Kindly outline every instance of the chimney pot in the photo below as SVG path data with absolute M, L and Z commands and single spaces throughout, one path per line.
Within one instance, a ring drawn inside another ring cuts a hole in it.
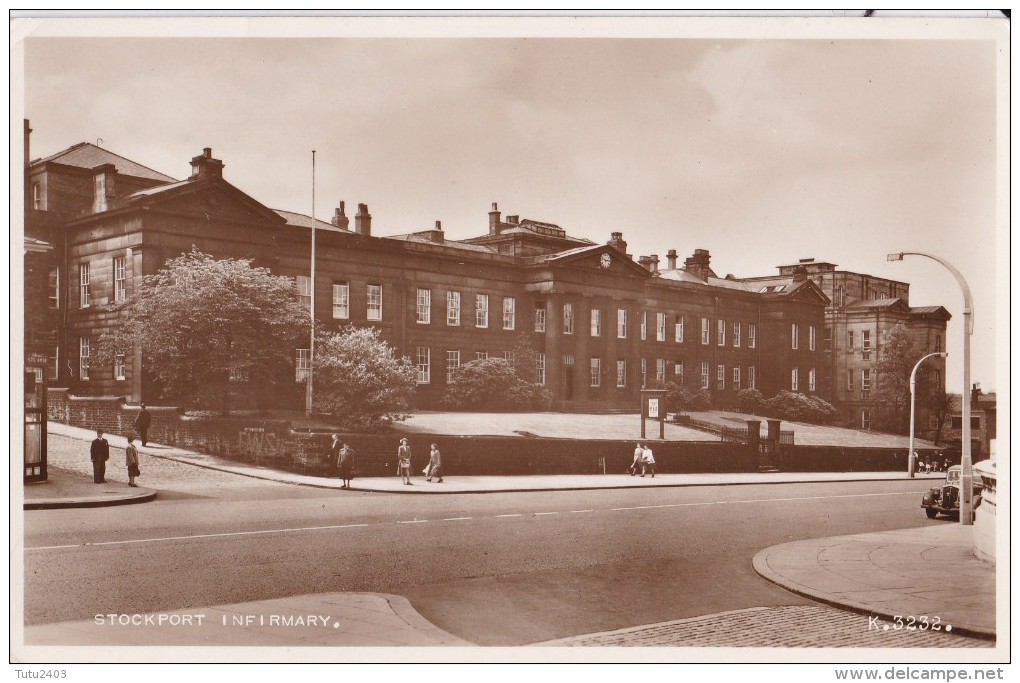
M 669 270 L 676 270 L 677 262 L 677 251 L 674 249 L 670 249 L 667 253 L 667 266 Z
M 345 202 L 341 200 L 338 204 L 331 222 L 335 226 L 345 230 L 349 230 L 349 219 L 345 214 Z
M 435 229 L 439 231 L 442 231 L 442 225 L 440 220 L 436 220 L 435 223 Z
M 489 236 L 495 236 L 499 234 L 500 228 L 500 215 L 501 215 L 496 202 L 492 202 L 492 209 L 489 213 Z

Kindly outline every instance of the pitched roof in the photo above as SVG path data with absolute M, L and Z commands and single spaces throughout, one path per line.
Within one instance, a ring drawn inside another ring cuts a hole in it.
M 274 212 L 286 220 L 287 224 L 291 226 L 307 228 L 312 228 L 312 218 L 306 215 L 277 209 L 273 209 Z M 327 222 L 315 219 L 314 223 L 317 230 L 325 230 L 333 232 L 349 233 L 349 230 L 344 230 Z
M 462 250 L 493 254 L 494 250 L 486 246 L 470 244 L 453 240 L 445 240 L 441 242 L 434 241 L 426 235 L 414 233 L 397 235 L 383 236 L 386 239 L 432 245 L 435 246 L 453 248 Z
M 847 308 L 886 308 L 898 305 L 903 305 L 902 299 L 898 298 L 879 298 L 881 299 L 865 300 L 860 300 L 852 304 Z
M 90 143 L 83 142 L 48 157 L 32 161 L 31 165 L 53 162 L 86 169 L 91 169 L 104 164 L 113 164 L 121 174 L 164 182 L 175 182 L 176 179 L 148 168 L 114 153 L 108 151 Z

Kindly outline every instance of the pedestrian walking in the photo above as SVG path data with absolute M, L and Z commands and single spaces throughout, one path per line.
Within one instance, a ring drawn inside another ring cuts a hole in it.
M 349 489 L 351 481 L 353 477 L 354 461 L 354 457 L 355 453 L 354 449 L 344 442 L 339 452 L 339 464 L 340 476 L 343 481 L 342 488 Z
M 93 467 L 94 477 L 94 483 L 98 484 L 102 483 L 106 483 L 105 476 L 106 463 L 109 458 L 109 443 L 103 436 L 102 430 L 96 430 L 96 439 L 92 441 L 90 449 L 90 455 Z
M 427 481 L 431 482 L 433 477 L 438 477 L 438 483 L 443 483 L 441 456 L 440 451 L 437 444 L 433 443 L 431 446 L 430 459 L 428 467 L 426 469 L 427 477 Z
M 340 452 L 343 445 L 338 434 L 331 434 L 331 442 L 328 455 L 330 466 L 336 476 L 340 477 Z
M 634 453 L 632 463 L 629 469 L 631 476 L 637 475 L 644 451 L 642 443 L 637 443 Z
M 151 414 L 146 410 L 146 405 L 142 403 L 138 414 L 134 422 L 133 427 L 140 439 L 142 446 L 146 446 L 148 432 L 151 422 Z
M 398 476 L 402 476 L 404 485 L 412 485 L 411 478 L 411 452 L 407 438 L 401 438 L 398 450 Z
M 651 448 L 647 446 L 644 446 L 641 461 L 641 477 L 645 477 L 646 471 L 651 471 L 651 478 L 654 478 L 655 474 L 655 459 Z
M 139 457 L 137 449 L 134 444 L 134 435 L 128 435 L 128 443 L 125 452 L 129 481 L 128 485 L 131 487 L 136 487 L 135 478 L 140 476 Z

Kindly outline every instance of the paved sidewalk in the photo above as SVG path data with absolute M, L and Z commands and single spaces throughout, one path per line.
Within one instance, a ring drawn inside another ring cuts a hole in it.
M 151 501 L 157 496 L 156 492 L 143 487 L 130 487 L 123 483 L 111 480 L 101 484 L 94 483 L 92 479 L 56 468 L 49 468 L 47 481 L 24 485 L 24 510 L 72 508 L 82 508 L 131 504 Z
M 939 616 L 943 632 L 899 634 L 900 642 L 909 647 L 977 647 L 995 637 L 995 568 L 974 558 L 971 543 L 973 528 L 942 521 L 930 521 L 920 528 L 795 542 L 764 549 L 752 561 L 759 574 L 789 590 L 842 609 L 819 608 L 794 618 L 819 623 L 845 618 L 846 610 L 866 615 Z M 159 615 L 136 617 L 142 624 L 97 624 L 96 620 L 27 626 L 26 645 L 135 645 L 398 646 L 470 645 L 440 630 L 416 613 L 405 599 L 390 595 L 333 593 L 172 611 L 159 626 Z M 357 479 L 353 490 L 410 493 L 479 493 L 484 492 L 868 480 L 907 480 L 902 473 L 777 473 L 773 474 L 685 474 L 640 478 L 622 474 L 501 477 L 453 477 L 440 484 L 416 478 L 413 486 L 403 486 L 398 477 Z M 658 645 L 693 646 L 692 629 L 701 634 L 701 645 L 726 645 L 723 635 L 704 641 L 706 625 L 719 635 L 728 632 L 733 621 L 791 619 L 783 614 L 750 610 L 745 614 L 729 613 L 630 628 L 611 633 L 582 635 L 539 645 Z M 340 481 L 257 468 L 186 450 L 154 445 L 139 449 L 144 455 L 281 483 L 339 489 Z M 51 497 L 93 503 L 103 497 L 116 505 L 124 493 L 144 493 L 120 484 L 96 485 L 81 475 L 54 469 L 51 483 L 26 486 L 26 505 Z M 740 642 L 733 646 L 841 646 L 810 632 L 805 642 Z M 91 431 L 50 423 L 50 432 L 89 442 Z M 112 436 L 110 445 L 123 448 L 122 438 Z M 201 626 L 194 624 L 196 614 L 206 615 Z M 192 615 L 192 625 L 182 623 L 184 615 Z M 942 473 L 920 477 L 942 480 Z M 851 638 L 843 646 L 862 646 Z M 895 631 L 894 622 L 883 623 Z

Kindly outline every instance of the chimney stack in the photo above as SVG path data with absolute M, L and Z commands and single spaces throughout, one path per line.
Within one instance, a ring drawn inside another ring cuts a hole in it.
M 333 217 L 331 220 L 331 224 L 344 230 L 349 230 L 349 219 L 345 214 L 345 201 L 340 201 Z
M 651 274 L 658 274 L 658 267 L 659 259 L 657 255 L 650 255 L 648 256 L 640 256 L 638 260 L 639 265 L 647 269 Z
M 607 243 L 607 244 L 629 258 L 631 257 L 627 252 L 627 242 L 622 239 L 622 232 L 611 232 L 611 238 Z
M 441 222 L 440 220 L 436 220 L 434 229 L 430 231 L 430 238 L 432 242 L 440 244 L 444 242 L 444 234 Z
M 192 170 L 192 178 L 196 178 L 201 179 L 215 177 L 222 177 L 222 173 L 224 165 L 221 160 L 212 158 L 212 148 L 206 147 L 201 155 L 195 157 L 191 160 Z
M 367 237 L 371 236 L 371 216 L 368 212 L 367 204 L 359 203 L 358 206 L 358 212 L 355 217 L 355 233 L 363 235 Z
M 704 249 L 695 249 L 694 254 L 685 260 L 685 270 L 699 278 L 705 280 L 710 277 L 717 277 L 710 267 L 710 255 L 708 251 Z
M 806 267 L 799 265 L 794 269 L 793 276 L 793 282 L 802 282 L 808 279 L 808 272 Z
M 93 184 L 94 188 L 93 203 L 93 213 L 97 213 L 105 211 L 111 208 L 113 198 L 115 197 L 115 183 L 116 167 L 112 164 L 103 164 L 92 169 L 94 181 Z
M 676 270 L 677 264 L 677 251 L 674 249 L 670 249 L 667 253 L 667 260 L 668 270 Z
M 492 209 L 489 213 L 489 236 L 495 236 L 499 234 L 501 212 L 498 209 L 497 203 L 493 202 L 492 205 Z

